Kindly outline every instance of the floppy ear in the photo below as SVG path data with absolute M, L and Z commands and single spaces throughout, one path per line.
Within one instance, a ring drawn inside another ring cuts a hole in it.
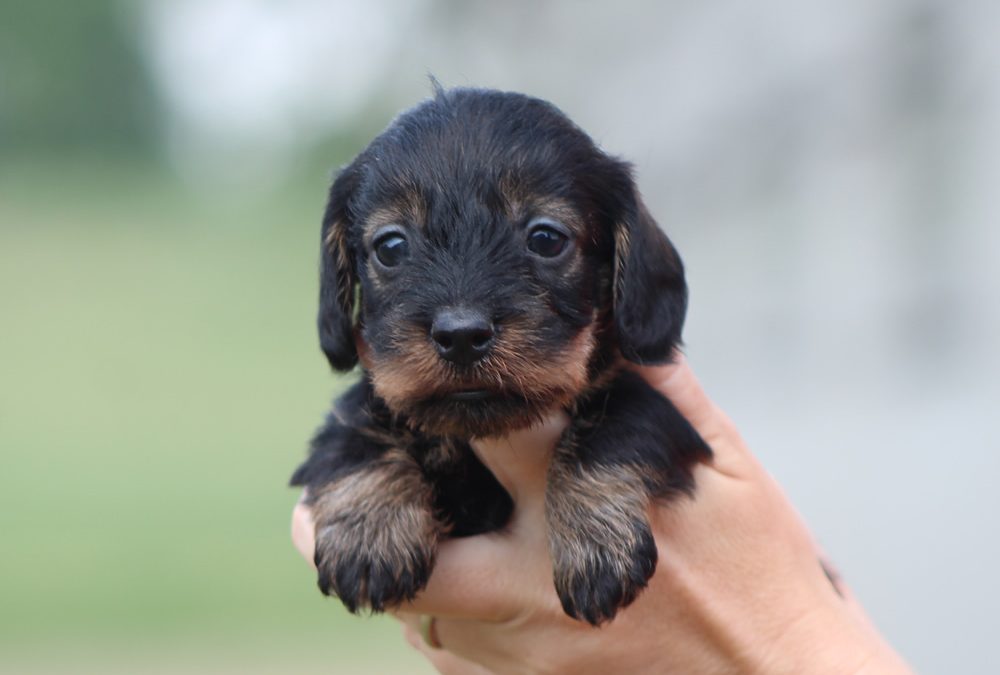
M 340 173 L 331 187 L 322 226 L 318 326 L 321 347 L 333 369 L 344 371 L 350 370 L 359 360 L 354 339 L 354 320 L 355 288 L 357 280 L 353 250 L 349 240 L 350 218 L 348 202 L 359 181 L 359 172 L 352 164 Z
M 613 310 L 620 351 L 625 358 L 636 363 L 664 363 L 670 361 L 674 350 L 681 342 L 681 334 L 687 306 L 687 289 L 682 262 L 676 250 L 650 214 L 632 184 L 630 198 L 626 200 L 614 231 L 614 252 Z

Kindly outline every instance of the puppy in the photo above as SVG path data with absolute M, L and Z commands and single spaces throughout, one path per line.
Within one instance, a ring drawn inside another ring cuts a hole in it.
M 315 559 L 321 591 L 337 595 L 352 612 L 364 607 L 376 612 L 413 598 L 426 585 L 441 537 L 473 535 L 502 527 L 513 509 L 511 499 L 469 448 L 471 438 L 495 436 L 538 422 L 552 409 L 566 409 L 572 420 L 558 442 L 547 477 L 546 512 L 555 588 L 567 615 L 596 625 L 611 619 L 643 589 L 656 568 L 657 552 L 646 516 L 652 502 L 693 492 L 692 464 L 710 458 L 710 449 L 677 410 L 623 364 L 668 362 L 679 342 L 688 298 L 681 259 L 640 200 L 629 165 L 602 152 L 587 135 L 551 104 L 525 95 L 486 90 L 437 88 L 435 97 L 402 114 L 335 178 L 323 220 L 318 328 L 322 348 L 334 370 L 349 371 L 360 359 L 363 377 L 339 401 L 312 441 L 310 454 L 291 481 L 306 488 L 316 525 Z

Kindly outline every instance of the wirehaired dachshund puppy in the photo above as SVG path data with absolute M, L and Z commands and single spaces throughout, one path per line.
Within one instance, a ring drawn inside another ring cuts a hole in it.
M 624 363 L 667 363 L 680 340 L 688 295 L 681 260 L 640 199 L 628 164 L 609 156 L 552 104 L 520 94 L 437 87 L 435 97 L 402 114 L 335 178 L 323 220 L 318 326 L 322 348 L 334 370 L 347 371 L 361 361 L 362 379 L 344 394 L 313 439 L 310 453 L 291 481 L 306 488 L 316 527 L 315 559 L 321 591 L 338 596 L 349 609 L 379 611 L 413 598 L 426 585 L 441 537 L 473 535 L 503 527 L 512 509 L 512 499 L 471 451 L 470 438 L 496 436 L 538 422 L 551 410 L 563 408 L 572 420 L 558 442 L 547 477 L 546 514 L 556 591 L 567 614 L 595 625 L 611 619 L 643 589 L 656 568 L 657 551 L 647 518 L 651 502 L 693 492 L 692 465 L 711 456 L 710 449 L 672 404 L 624 367 Z

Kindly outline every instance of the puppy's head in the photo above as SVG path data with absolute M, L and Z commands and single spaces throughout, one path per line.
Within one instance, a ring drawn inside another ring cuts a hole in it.
M 361 358 L 381 399 L 412 424 L 428 433 L 486 437 L 532 423 L 552 407 L 570 404 L 619 354 L 634 362 L 667 361 L 680 338 L 686 303 L 686 288 L 680 258 L 640 201 L 627 164 L 606 155 L 552 104 L 518 94 L 461 89 L 447 91 L 401 115 L 336 177 L 323 222 L 319 326 L 321 345 L 334 369 L 349 370 Z

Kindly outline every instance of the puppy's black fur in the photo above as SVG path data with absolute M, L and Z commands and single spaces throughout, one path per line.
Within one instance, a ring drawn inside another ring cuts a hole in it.
M 469 438 L 498 435 L 536 422 L 555 407 L 567 410 L 572 420 L 559 442 L 549 472 L 545 503 L 556 590 L 568 615 L 597 624 L 610 619 L 640 593 L 655 569 L 657 554 L 646 516 L 651 501 L 693 492 L 691 465 L 710 456 L 709 448 L 676 409 L 622 364 L 667 362 L 680 341 L 687 294 L 681 259 L 643 205 L 626 164 L 605 154 L 553 105 L 524 95 L 472 89 L 437 90 L 434 97 L 399 117 L 334 180 L 323 222 L 319 322 L 320 342 L 333 369 L 350 370 L 360 359 L 364 377 L 340 401 L 314 438 L 308 460 L 294 473 L 292 484 L 307 486 L 316 524 L 316 559 L 322 591 L 338 595 L 348 608 L 380 610 L 411 598 L 426 585 L 440 537 L 472 535 L 502 527 L 511 513 L 511 499 L 469 449 Z

